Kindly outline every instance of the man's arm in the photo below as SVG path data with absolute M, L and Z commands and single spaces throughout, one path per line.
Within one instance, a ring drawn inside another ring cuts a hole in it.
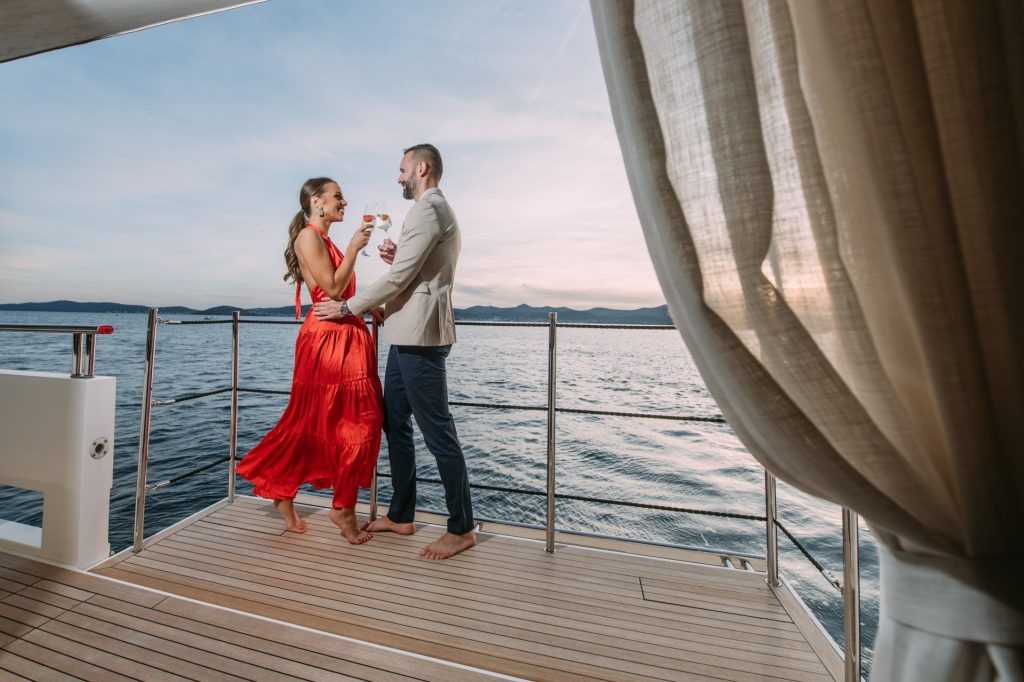
M 315 303 L 313 307 L 314 315 L 319 319 L 331 321 L 339 321 L 345 317 L 341 310 L 341 305 L 338 301 L 330 300 Z M 389 267 L 394 262 L 397 248 L 396 244 L 387 237 L 383 244 L 377 247 L 381 258 Z M 386 317 L 385 308 L 379 307 L 369 313 L 383 326 Z
M 375 308 L 392 299 L 406 289 L 420 271 L 441 235 L 441 226 L 436 210 L 427 202 L 418 215 L 409 216 L 413 219 L 406 221 L 395 258 L 389 271 L 347 302 L 351 313 L 358 315 Z

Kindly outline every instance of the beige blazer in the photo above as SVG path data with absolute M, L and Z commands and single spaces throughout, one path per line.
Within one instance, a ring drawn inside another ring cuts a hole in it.
M 437 346 L 452 344 L 457 341 L 451 295 L 455 270 L 461 245 L 460 229 L 456 218 L 440 189 L 432 188 L 424 192 L 406 216 L 397 246 L 396 258 L 388 272 L 347 301 L 351 312 L 358 315 L 384 304 L 386 313 L 385 333 L 389 342 L 396 345 Z

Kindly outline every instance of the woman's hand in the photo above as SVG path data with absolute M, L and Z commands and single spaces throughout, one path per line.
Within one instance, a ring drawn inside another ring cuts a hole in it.
M 346 250 L 348 255 L 354 255 L 364 248 L 368 244 L 373 228 L 373 222 L 363 222 L 361 225 L 353 234 Z

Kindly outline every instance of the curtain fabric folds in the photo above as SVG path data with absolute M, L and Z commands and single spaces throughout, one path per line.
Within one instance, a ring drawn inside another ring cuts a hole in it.
M 783 480 L 862 514 L 882 544 L 882 603 L 872 680 L 1024 680 L 1024 289 L 1015 276 L 1024 263 L 1024 20 L 1018 0 L 858 0 L 724 1 L 592 0 L 592 11 L 615 122 L 643 230 L 668 306 L 705 381 L 737 434 L 758 460 Z

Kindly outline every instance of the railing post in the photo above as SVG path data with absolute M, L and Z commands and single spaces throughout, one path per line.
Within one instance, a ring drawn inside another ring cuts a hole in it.
M 546 531 L 546 539 L 545 552 L 554 554 L 555 550 L 555 432 L 556 406 L 556 356 L 557 312 L 549 312 L 548 374 L 548 403 L 547 426 L 547 471 L 546 475 L 547 485 Z
M 75 332 L 72 338 L 72 370 L 71 377 L 76 378 L 83 378 L 83 334 L 79 332 Z
M 235 500 L 236 490 L 237 434 L 238 404 L 239 344 L 240 311 L 235 310 L 232 316 L 232 345 L 231 392 L 230 427 L 228 482 L 228 499 L 232 504 Z
M 858 514 L 850 509 L 843 508 L 843 557 L 844 637 L 845 641 L 844 654 L 845 682 L 861 682 L 860 627 L 859 543 Z
M 87 378 L 92 378 L 95 374 L 95 360 L 96 338 L 95 334 L 87 334 L 85 338 L 85 369 L 84 376 Z
M 378 513 L 378 488 L 377 463 L 375 460 L 370 492 L 370 506 L 369 513 L 371 521 L 376 520 Z M 375 366 L 379 375 L 379 326 L 377 318 L 373 316 L 372 321 L 372 338 L 374 347 L 375 359 Z
M 776 477 L 766 469 L 765 474 L 766 531 L 767 547 L 767 583 L 771 586 L 780 586 L 778 566 L 778 551 L 776 517 Z
M 143 386 L 139 449 L 133 547 L 133 553 L 140 553 L 143 547 L 144 517 L 146 494 L 150 424 L 152 404 L 152 389 L 158 316 L 158 309 L 152 307 L 149 311 L 144 382 Z

